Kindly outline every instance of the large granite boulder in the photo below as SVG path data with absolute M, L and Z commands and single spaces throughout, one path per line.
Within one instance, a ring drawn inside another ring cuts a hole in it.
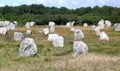
M 115 23 L 113 29 L 116 31 L 120 31 L 120 23 Z
M 37 47 L 33 39 L 31 38 L 25 38 L 20 45 L 19 52 L 20 56 L 23 57 L 27 57 L 34 56 L 37 52 Z
M 80 54 L 84 54 L 88 53 L 88 48 L 87 44 L 82 41 L 74 41 L 73 47 L 73 51 L 74 55 Z
M 64 38 L 61 36 L 55 36 L 52 42 L 53 46 L 56 47 L 64 47 Z
M 14 40 L 16 41 L 20 41 L 24 39 L 24 35 L 20 32 L 14 32 Z
M 75 29 L 74 34 L 74 40 L 82 40 L 84 38 L 84 34 L 83 34 L 82 30 L 78 29 Z
M 109 37 L 108 36 L 105 32 L 101 32 L 100 34 L 100 38 L 98 39 L 102 40 L 106 40 L 109 41 Z

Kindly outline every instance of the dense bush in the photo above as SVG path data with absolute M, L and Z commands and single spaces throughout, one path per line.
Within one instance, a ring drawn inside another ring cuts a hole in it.
M 67 23 L 65 22 L 72 21 L 76 21 L 75 25 L 81 25 L 85 22 L 91 24 L 89 25 L 93 24 L 97 24 L 97 22 L 101 19 L 107 19 L 111 21 L 112 23 L 119 22 L 120 22 L 120 8 L 107 6 L 100 7 L 96 6 L 94 8 L 88 7 L 84 7 L 78 8 L 74 10 L 65 8 L 65 7 L 58 8 L 54 7 L 46 7 L 40 4 L 39 5 L 35 4 L 31 4 L 33 5 L 24 5 L 12 7 L 13 6 L 8 6 L 0 7 L 0 20 L 7 20 L 14 21 L 14 20 L 18 21 L 19 25 L 23 25 L 28 21 L 35 21 L 37 25 L 44 25 L 48 24 L 49 21 L 53 21 L 58 25 L 62 25 Z

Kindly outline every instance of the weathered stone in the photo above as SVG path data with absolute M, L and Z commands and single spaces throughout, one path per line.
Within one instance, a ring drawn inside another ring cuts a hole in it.
M 61 36 L 55 36 L 52 43 L 54 47 L 64 47 L 64 38 Z
M 31 35 L 32 31 L 31 33 L 31 30 L 27 30 L 26 33 L 27 35 Z
M 113 29 L 116 31 L 120 31 L 120 23 L 115 23 Z
M 71 27 L 70 22 L 67 22 L 66 25 L 67 28 L 70 28 Z
M 111 22 L 109 20 L 105 20 L 105 27 L 107 28 L 111 27 Z
M 25 28 L 30 28 L 31 27 L 28 21 L 25 26 L 27 27 Z
M 109 41 L 109 37 L 108 36 L 105 32 L 101 32 L 100 34 L 100 38 L 98 39 L 102 40 L 106 40 Z
M 10 23 L 10 21 L 4 21 L 4 27 L 9 25 Z
M 71 23 L 71 27 L 74 26 L 75 22 L 76 21 L 72 21 Z
M 1 27 L 5 27 L 9 25 L 11 23 L 8 21 L 0 21 L 0 25 Z
M 56 36 L 58 36 L 58 34 L 49 34 L 48 37 L 48 41 L 53 41 Z
M 4 21 L 0 21 L 0 26 L 3 27 L 4 27 Z
M 48 35 L 49 33 L 49 28 L 44 28 L 43 31 L 44 35 Z
M 98 25 L 100 29 L 104 29 L 105 27 L 104 20 L 102 18 L 98 23 Z
M 55 22 L 49 22 L 48 25 L 51 26 L 55 26 Z
M 13 21 L 13 22 L 15 25 L 16 27 L 18 23 L 17 21 Z
M 50 32 L 55 32 L 55 23 L 53 22 L 49 22 Z
M 93 25 L 89 27 L 92 29 L 90 30 L 95 31 L 96 26 L 94 25 Z
M 12 23 L 11 23 L 7 26 L 8 30 L 15 30 L 15 25 Z
M 53 27 L 50 27 L 50 32 L 55 32 L 55 27 L 51 26 Z
M 87 44 L 82 41 L 74 41 L 73 47 L 73 51 L 74 55 L 80 54 L 84 54 L 88 53 L 88 48 Z
M 78 29 L 75 29 L 74 36 L 74 40 L 82 40 L 84 38 L 84 34 L 83 34 L 82 30 Z
M 100 34 L 100 27 L 98 25 L 95 29 L 95 32 L 98 37 Z
M 7 29 L 4 27 L 0 27 L 0 34 L 6 35 L 7 33 Z
M 73 26 L 74 26 L 75 21 L 71 21 L 73 22 L 68 22 L 66 23 L 66 27 L 69 28 Z
M 33 27 L 35 24 L 35 22 L 27 22 L 25 26 L 27 28 Z
M 89 24 L 85 23 L 84 22 L 83 27 L 88 27 L 88 25 Z
M 37 47 L 33 39 L 31 38 L 25 38 L 20 45 L 19 52 L 20 56 L 23 57 L 27 57 L 34 56 L 37 52 Z
M 75 28 L 70 28 L 70 32 L 74 32 L 75 30 Z
M 20 41 L 24 39 L 24 35 L 20 32 L 14 32 L 14 40 L 16 41 Z

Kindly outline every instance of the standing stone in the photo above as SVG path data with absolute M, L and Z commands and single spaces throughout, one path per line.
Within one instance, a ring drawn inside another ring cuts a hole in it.
M 33 27 L 35 24 L 35 22 L 30 22 L 30 26 Z
M 100 34 L 100 38 L 98 39 L 102 40 L 106 40 L 109 41 L 109 37 L 108 36 L 105 32 L 101 32 Z
M 18 22 L 17 21 L 13 21 L 13 22 L 15 25 L 16 27 L 18 24 Z
M 25 26 L 26 28 L 30 28 L 30 25 L 28 21 Z
M 74 40 L 82 40 L 84 38 L 84 34 L 83 34 L 82 30 L 78 29 L 75 29 L 74 36 Z
M 98 25 L 95 29 L 95 32 L 98 37 L 100 34 L 100 27 Z
M 96 26 L 94 25 L 93 25 L 89 27 L 92 29 L 90 30 L 95 31 Z
M 73 47 L 73 51 L 74 55 L 80 54 L 84 54 L 88 53 L 88 46 L 86 45 L 87 44 L 82 41 L 74 41 Z
M 35 24 L 35 22 L 27 22 L 25 26 L 27 28 L 33 27 Z
M 7 29 L 4 27 L 0 27 L 0 34 L 6 35 L 7 33 Z
M 31 35 L 32 31 L 31 33 L 31 30 L 27 30 L 26 33 L 27 35 Z
M 3 21 L 0 21 L 0 27 L 3 26 Z
M 50 32 L 55 32 L 55 26 L 51 26 L 50 28 Z
M 4 27 L 4 21 L 0 21 L 0 27 Z
M 10 23 L 10 21 L 4 21 L 3 25 L 4 27 L 9 25 Z
M 120 24 L 120 23 L 116 23 L 112 26 L 114 27 L 118 24 Z
M 70 28 L 71 27 L 70 22 L 67 22 L 66 25 L 67 28 Z
M 8 26 L 8 29 L 11 30 L 15 30 L 15 25 L 12 23 L 11 22 Z
M 20 45 L 19 52 L 20 56 L 23 57 L 27 57 L 34 56 L 37 52 L 37 47 L 33 39 L 31 38 L 25 38 Z
M 24 39 L 24 35 L 20 32 L 14 32 L 14 40 L 16 41 L 20 41 Z
M 0 21 L 0 25 L 1 27 L 5 27 L 9 25 L 11 23 L 8 21 Z
M 55 23 L 53 22 L 49 22 L 50 32 L 55 32 Z
M 49 34 L 48 37 L 48 41 L 53 41 L 56 36 L 58 36 L 58 34 Z
M 61 36 L 55 36 L 52 43 L 54 47 L 64 47 L 64 38 Z
M 111 22 L 109 20 L 105 20 L 105 27 L 107 28 L 111 27 Z
M 70 28 L 74 26 L 75 21 L 71 21 L 73 22 L 67 22 L 66 25 L 67 28 Z
M 113 29 L 116 31 L 120 31 L 120 23 L 115 23 Z
M 73 27 L 75 23 L 75 21 L 72 21 L 71 23 L 71 27 Z
M 75 28 L 70 28 L 70 32 L 74 32 L 75 30 Z
M 85 23 L 84 22 L 83 27 L 88 27 L 88 25 L 89 24 Z
M 105 27 L 104 20 L 102 18 L 98 23 L 98 25 L 100 29 L 104 29 Z
M 44 35 L 48 35 L 49 33 L 49 28 L 44 28 L 43 31 Z

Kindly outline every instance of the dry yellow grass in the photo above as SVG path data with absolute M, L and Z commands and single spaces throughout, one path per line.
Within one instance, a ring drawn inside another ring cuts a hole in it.
M 114 56 L 100 55 L 92 53 L 90 53 L 85 55 L 83 54 L 84 55 L 79 55 L 75 57 L 71 55 L 69 55 L 65 57 L 64 56 L 62 57 L 57 58 L 59 57 L 53 57 L 53 60 L 51 62 L 51 66 L 52 67 L 59 70 L 62 69 L 63 69 L 63 70 L 67 68 L 68 69 L 77 69 L 79 68 L 86 71 L 113 71 L 120 70 L 120 57 Z M 50 65 L 49 63 L 47 66 L 48 67 L 51 67 L 48 65 Z

